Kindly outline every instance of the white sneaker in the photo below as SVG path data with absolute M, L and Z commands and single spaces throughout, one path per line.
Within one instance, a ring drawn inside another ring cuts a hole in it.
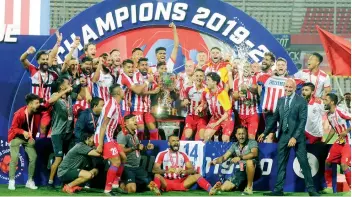
M 9 182 L 8 189 L 11 190 L 15 190 L 16 189 L 15 186 L 15 180 L 9 180 Z
M 112 188 L 115 189 L 119 188 L 119 184 L 112 184 Z
M 32 180 L 28 180 L 25 187 L 26 187 L 30 189 L 35 190 L 39 188 L 36 186 L 34 181 Z

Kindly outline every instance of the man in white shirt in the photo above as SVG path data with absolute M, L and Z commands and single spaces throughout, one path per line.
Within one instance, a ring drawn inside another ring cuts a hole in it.
M 303 84 L 302 92 L 302 96 L 305 98 L 308 104 L 308 111 L 307 122 L 305 128 L 305 133 L 306 139 L 308 144 L 312 144 L 323 141 L 322 140 L 323 134 L 323 127 L 322 118 L 325 112 L 323 103 L 320 99 L 315 97 L 313 93 L 315 89 L 315 87 L 313 83 L 308 82 L 308 83 Z
M 306 82 L 310 82 L 314 84 L 315 88 L 314 95 L 315 97 L 320 98 L 325 95 L 331 91 L 330 77 L 322 70 L 319 69 L 319 66 L 323 60 L 323 58 L 320 54 L 315 52 L 309 57 L 308 62 L 308 69 L 304 69 L 300 71 L 294 75 L 296 78 L 299 78 Z

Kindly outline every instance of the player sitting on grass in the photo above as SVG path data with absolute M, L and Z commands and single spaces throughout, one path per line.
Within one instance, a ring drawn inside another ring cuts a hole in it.
M 149 185 L 150 190 L 154 192 L 157 195 L 161 195 L 160 190 L 161 189 L 164 191 L 185 191 L 196 183 L 205 190 L 209 192 L 209 195 L 214 195 L 220 187 L 221 183 L 218 182 L 212 187 L 208 181 L 204 179 L 201 175 L 196 173 L 193 166 L 188 157 L 185 153 L 179 151 L 180 144 L 179 137 L 175 136 L 169 136 L 168 141 L 169 149 L 161 152 L 157 155 L 156 160 L 153 169 L 153 173 L 155 174 L 154 179 Z M 161 169 L 161 165 L 163 166 Z
M 239 187 L 247 182 L 247 185 L 242 195 L 249 195 L 253 194 L 253 182 L 255 175 L 261 175 L 260 168 L 258 162 L 258 145 L 256 141 L 248 138 L 248 131 L 246 127 L 239 127 L 236 131 L 236 137 L 238 141 L 234 143 L 226 153 L 222 156 L 213 160 L 211 164 L 215 165 L 216 164 L 220 164 L 226 161 L 231 157 L 231 163 L 239 164 L 239 170 L 237 167 L 235 174 L 228 179 L 221 187 L 221 191 L 230 191 L 235 188 L 239 188 Z

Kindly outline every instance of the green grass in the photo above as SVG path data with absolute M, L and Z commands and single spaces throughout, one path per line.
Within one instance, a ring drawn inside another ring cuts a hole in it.
M 40 188 L 37 190 L 33 190 L 27 189 L 22 185 L 17 185 L 15 191 L 11 191 L 7 189 L 7 185 L 0 185 L 0 196 L 71 196 L 68 194 L 63 193 L 58 187 L 55 192 L 55 190 L 50 190 L 45 188 Z M 207 192 L 199 190 L 194 191 L 180 192 L 167 192 L 161 194 L 167 196 L 208 196 Z M 89 189 L 91 190 L 84 190 L 74 194 L 76 196 L 104 196 L 103 190 Z M 222 196 L 241 196 L 241 192 L 223 192 L 216 194 Z M 154 196 L 152 192 L 149 191 L 141 193 L 130 194 L 130 196 Z M 307 196 L 309 193 L 285 193 L 285 195 L 290 196 Z M 326 196 L 339 196 L 346 195 L 351 196 L 346 192 L 342 193 L 324 195 Z M 262 196 L 264 192 L 254 192 L 253 196 Z

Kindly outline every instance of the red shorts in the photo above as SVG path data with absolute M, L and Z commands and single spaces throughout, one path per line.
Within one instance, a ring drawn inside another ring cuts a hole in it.
M 145 125 L 143 124 L 147 123 L 145 124 L 154 123 L 156 122 L 154 116 L 149 112 L 132 112 L 132 114 L 136 116 L 138 126 L 139 125 Z
M 104 159 L 108 159 L 116 157 L 118 157 L 121 152 L 123 152 L 123 150 L 120 145 L 116 142 L 115 141 L 112 141 L 104 143 L 103 150 L 103 157 Z M 98 145 L 100 144 L 96 143 L 96 147 L 100 146 Z
M 239 115 L 241 125 L 247 127 L 248 131 L 248 134 L 255 136 L 256 135 L 259 123 L 259 118 L 258 114 L 254 113 L 256 114 L 250 115 Z
M 200 117 L 196 115 L 187 115 L 186 119 L 185 120 L 185 125 L 184 130 L 189 129 L 191 129 L 194 133 L 194 131 L 198 131 L 197 132 L 202 129 L 205 129 L 207 124 L 207 118 L 205 117 Z
M 186 178 L 178 179 L 166 179 L 165 177 L 165 179 L 167 186 L 165 190 L 168 191 L 184 191 L 188 190 L 184 187 L 184 182 Z
M 351 149 L 350 144 L 342 144 L 334 143 L 331 148 L 327 157 L 326 162 L 328 163 L 345 164 L 349 166 L 351 166 Z
M 308 144 L 316 144 L 314 143 L 320 142 L 322 141 L 322 137 L 317 137 L 312 135 L 307 132 L 305 132 L 306 139 Z
M 41 112 L 41 117 L 40 126 L 48 127 L 50 125 L 51 119 L 51 112 L 48 108 L 47 110 Z
M 234 122 L 232 118 L 228 119 L 229 120 L 221 121 L 223 122 L 214 128 L 210 128 L 208 124 L 215 123 L 219 120 L 213 118 L 213 116 L 208 123 L 207 127 L 205 128 L 207 129 L 211 129 L 217 131 L 219 131 L 221 127 L 222 131 L 222 134 L 227 136 L 231 136 L 232 133 L 234 129 Z

